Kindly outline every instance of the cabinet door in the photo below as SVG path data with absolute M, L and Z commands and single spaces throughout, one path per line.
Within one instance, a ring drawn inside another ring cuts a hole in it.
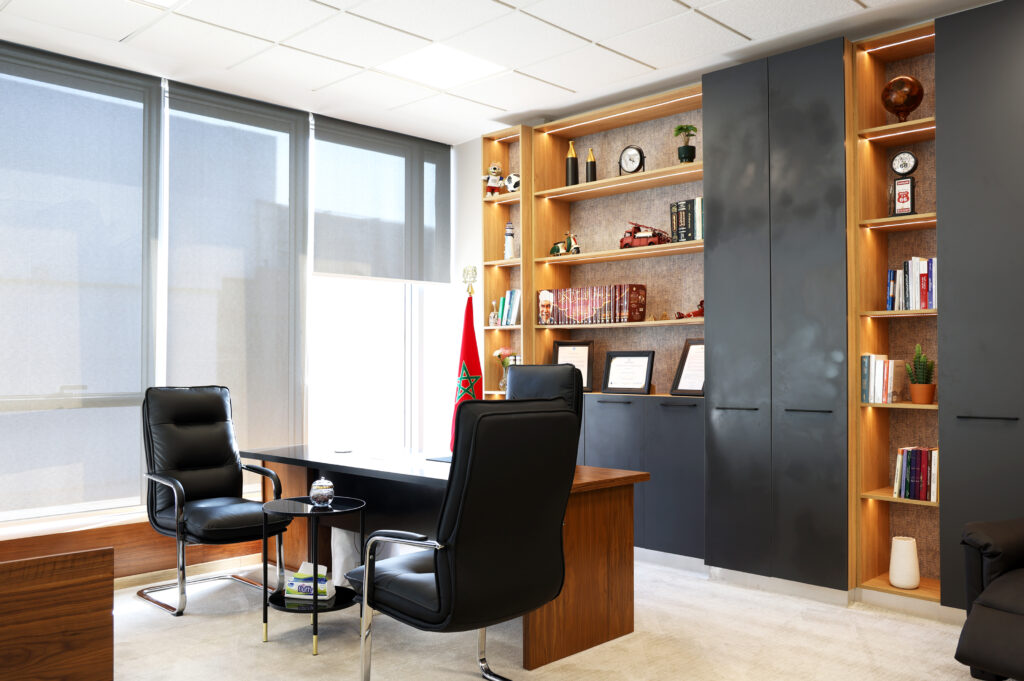
M 642 403 L 643 397 L 635 396 L 589 394 L 584 396 L 585 417 L 584 422 L 586 443 L 585 448 L 585 464 L 591 466 L 642 471 L 641 450 L 643 445 L 644 427 Z M 646 482 L 634 485 L 634 544 L 641 544 L 642 536 L 643 501 Z
M 705 531 L 704 400 L 699 398 L 670 397 L 649 397 L 644 400 L 645 422 L 645 440 L 642 457 L 642 469 L 650 473 L 652 479 L 644 484 L 644 527 L 641 547 L 700 558 L 704 557 Z
M 942 289 L 938 325 L 939 361 L 936 366 L 939 401 L 941 604 L 965 608 L 963 557 L 959 542 L 964 522 L 1024 517 L 1020 491 L 1024 468 L 1021 444 L 1024 439 L 1024 365 L 1018 359 L 1024 327 L 1020 313 L 1024 300 L 1020 274 L 1024 269 L 1024 231 L 1019 227 L 1024 204 L 1019 178 L 1024 146 L 1019 117 L 1024 103 L 1024 2 L 1000 2 L 936 20 L 936 119 L 943 123 L 936 136 L 939 281 Z
M 707 232 L 705 241 L 706 361 L 707 538 L 706 561 L 709 565 L 768 575 L 771 535 L 771 431 L 770 301 L 769 149 L 767 61 L 759 60 L 703 76 L 703 110 L 705 150 L 704 185 Z
M 772 576 L 836 589 L 848 589 L 847 332 L 846 285 L 846 176 L 843 39 L 836 39 L 768 58 L 770 153 L 771 258 L 772 514 Z

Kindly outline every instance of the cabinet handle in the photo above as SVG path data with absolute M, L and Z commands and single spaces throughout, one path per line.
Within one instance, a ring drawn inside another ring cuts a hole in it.
M 791 408 L 787 408 L 783 411 L 787 412 L 802 413 L 811 413 L 830 414 L 834 411 L 830 409 L 811 409 Z
M 685 404 L 681 403 L 661 402 L 659 406 L 666 407 L 683 407 L 694 408 L 698 405 L 693 403 Z
M 757 411 L 760 409 L 756 407 L 743 407 L 721 406 L 716 406 L 715 408 L 716 410 L 731 411 Z
M 616 400 L 598 399 L 597 402 L 599 403 L 622 404 L 631 404 L 633 400 Z
M 973 420 L 985 420 L 1008 421 L 1020 421 L 1019 417 L 995 416 L 985 416 L 963 415 L 957 415 L 956 419 Z

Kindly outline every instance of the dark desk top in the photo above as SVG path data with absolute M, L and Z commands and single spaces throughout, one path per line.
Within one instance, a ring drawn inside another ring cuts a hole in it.
M 443 488 L 447 485 L 450 464 L 426 460 L 428 456 L 435 456 L 439 453 L 406 452 L 372 455 L 324 450 L 312 451 L 308 444 L 284 447 L 252 450 L 239 452 L 243 458 L 300 466 L 338 473 L 435 486 Z M 649 473 L 587 466 L 577 466 L 571 493 L 579 493 L 641 482 L 651 479 Z

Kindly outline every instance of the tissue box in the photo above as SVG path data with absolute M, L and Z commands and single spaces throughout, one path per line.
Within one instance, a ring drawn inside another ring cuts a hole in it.
M 297 571 L 288 578 L 285 585 L 285 596 L 289 598 L 312 599 L 313 595 L 314 576 L 313 565 L 309 562 L 304 562 Z M 326 580 L 327 571 L 325 566 L 318 564 L 315 581 L 319 598 L 331 598 L 334 594 L 334 585 Z

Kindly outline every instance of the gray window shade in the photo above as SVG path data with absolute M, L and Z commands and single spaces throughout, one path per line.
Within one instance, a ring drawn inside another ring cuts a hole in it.
M 314 175 L 315 179 L 314 272 L 442 282 L 449 282 L 450 272 L 450 146 L 416 138 L 318 116 L 315 120 Z

